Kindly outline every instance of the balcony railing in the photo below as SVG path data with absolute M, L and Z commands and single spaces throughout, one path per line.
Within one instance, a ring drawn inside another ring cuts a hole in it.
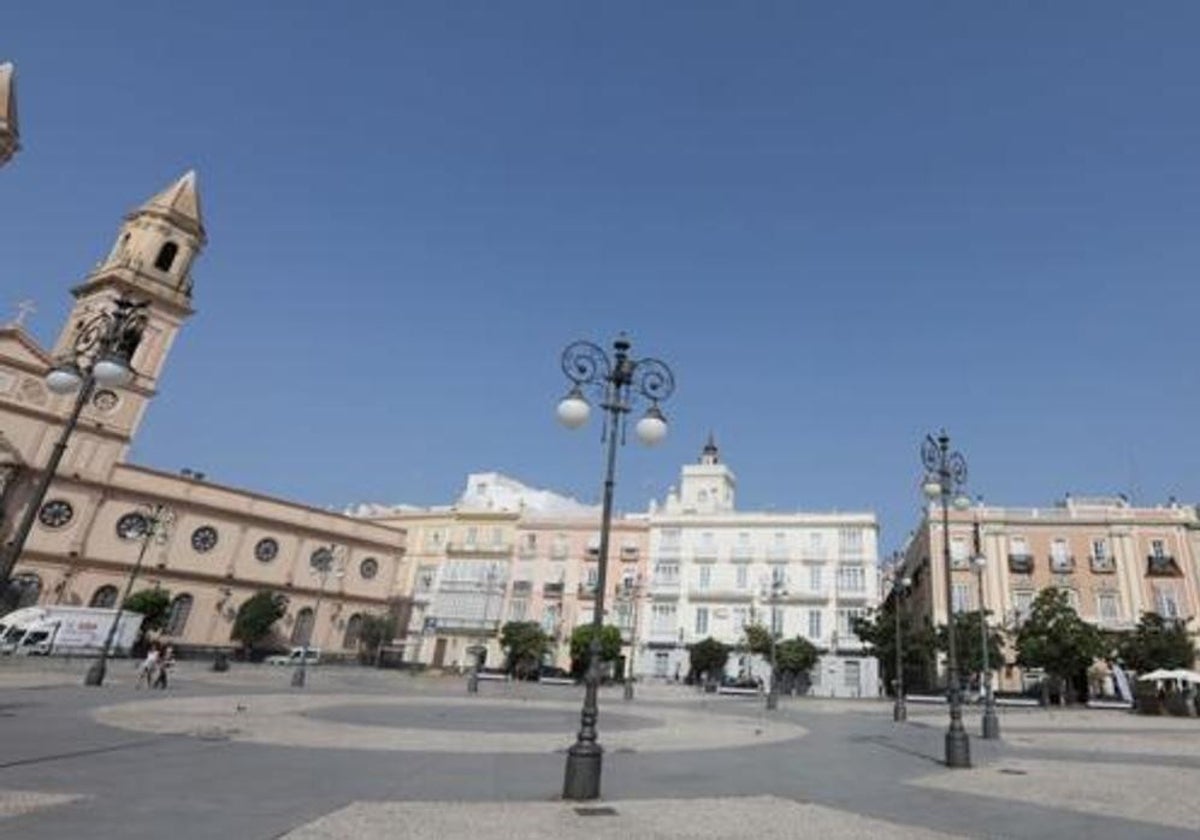
M 623 561 L 638 561 L 640 554 L 640 549 L 636 546 L 622 546 L 620 554 L 620 559 Z
M 1049 559 L 1051 572 L 1057 574 L 1069 574 L 1075 572 L 1075 560 L 1074 556 L 1057 556 L 1051 555 Z
M 563 596 L 564 588 L 564 584 L 560 582 L 556 583 L 543 583 L 543 596 L 547 598 L 560 598 Z
M 733 548 L 731 554 L 731 559 L 736 562 L 748 562 L 753 560 L 753 551 L 751 547 L 739 545 Z
M 1116 571 L 1114 558 L 1111 556 L 1105 556 L 1099 557 L 1092 554 L 1089 558 L 1089 565 L 1093 573 L 1113 573 Z
M 669 544 L 663 543 L 658 548 L 657 555 L 662 558 L 669 559 L 678 559 L 681 555 L 681 547 L 677 544 Z
M 716 562 L 718 555 L 717 547 L 714 545 L 701 545 L 694 548 L 694 559 L 699 562 Z
M 1009 572 L 1020 574 L 1032 574 L 1034 567 L 1034 557 L 1030 554 L 1024 553 L 1020 554 L 1011 552 L 1008 556 Z
M 1146 574 L 1153 576 L 1181 576 L 1182 573 L 1174 557 L 1170 555 L 1149 554 L 1147 558 L 1147 569 Z
M 789 557 L 789 551 L 786 545 L 773 545 L 767 548 L 767 559 L 770 561 L 787 561 Z
M 511 555 L 513 546 L 509 543 L 488 543 L 453 541 L 446 543 L 446 554 L 461 555 Z
M 593 583 L 580 583 L 577 588 L 577 597 L 586 600 L 595 598 L 597 589 L 597 585 Z
M 430 616 L 429 620 L 432 628 L 438 632 L 463 632 L 485 634 L 493 634 L 497 631 L 501 622 L 497 619 L 487 619 L 457 616 Z
M 669 577 L 661 578 L 655 577 L 651 583 L 651 593 L 661 595 L 679 595 L 681 588 L 681 580 L 677 577 Z

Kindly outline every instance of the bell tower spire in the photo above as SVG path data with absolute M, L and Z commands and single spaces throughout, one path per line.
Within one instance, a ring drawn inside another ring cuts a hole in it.
M 191 267 L 207 240 L 202 218 L 195 171 L 189 171 L 124 217 L 115 242 L 107 257 L 71 292 L 77 301 L 53 349 L 55 357 L 70 355 L 80 326 L 97 310 L 111 310 L 119 297 L 146 304 L 146 322 L 130 361 L 135 374 L 133 381 L 117 391 L 97 392 L 95 408 L 103 414 L 104 425 L 128 438 L 134 435 L 150 399 L 157 393 L 158 383 L 173 341 L 184 321 L 193 313 Z

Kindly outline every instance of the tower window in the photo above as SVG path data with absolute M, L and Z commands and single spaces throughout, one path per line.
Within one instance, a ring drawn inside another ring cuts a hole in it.
M 176 243 L 172 242 L 167 242 L 162 245 L 154 264 L 155 268 L 165 272 L 169 271 L 177 255 L 178 247 Z

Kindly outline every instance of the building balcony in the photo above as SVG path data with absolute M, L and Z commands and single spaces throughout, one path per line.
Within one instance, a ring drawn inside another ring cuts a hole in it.
M 866 588 L 852 589 L 839 587 L 836 589 L 838 601 L 848 601 L 865 602 L 869 596 Z
M 779 546 L 775 545 L 768 548 L 766 553 L 768 562 L 787 562 L 791 553 L 786 546 Z
M 1090 568 L 1093 573 L 1104 574 L 1115 573 L 1116 567 L 1114 558 L 1110 556 L 1098 557 L 1094 555 L 1089 555 L 1089 564 Z
M 693 601 L 714 602 L 749 603 L 753 600 L 753 592 L 749 589 L 711 588 L 701 588 L 697 586 L 690 586 L 688 590 L 688 598 Z
M 829 590 L 824 588 L 807 588 L 791 589 L 779 599 L 784 603 L 805 603 L 824 602 L 828 600 L 830 596 Z
M 753 549 L 749 546 L 736 546 L 732 549 L 731 556 L 731 561 L 736 562 L 752 562 L 754 558 Z
M 693 558 L 695 562 L 715 562 L 718 558 L 718 552 L 716 546 L 709 545 L 707 546 L 699 546 L 694 549 Z
M 474 543 L 458 541 L 451 541 L 446 544 L 446 551 L 447 555 L 461 556 L 465 555 L 494 557 L 505 556 L 511 556 L 513 549 L 512 543 Z
M 646 641 L 652 645 L 657 644 L 661 645 L 670 644 L 674 644 L 678 642 L 681 634 L 679 629 L 673 626 L 669 627 L 656 627 L 652 626 L 648 632 Z
M 497 619 L 487 619 L 457 616 L 430 616 L 425 619 L 424 626 L 427 632 L 487 635 L 495 634 L 498 630 L 501 622 Z
M 577 597 L 582 600 L 591 600 L 595 598 L 598 587 L 593 583 L 580 583 L 577 588 Z
M 526 597 L 532 594 L 533 586 L 532 581 L 514 581 L 512 585 L 512 595 L 515 597 Z
M 620 551 L 620 560 L 627 562 L 635 562 L 639 560 L 640 556 L 640 549 L 636 546 L 623 546 Z
M 542 593 L 544 598 L 553 598 L 562 599 L 564 591 L 564 583 L 559 582 L 557 583 L 544 583 Z
M 652 580 L 650 587 L 651 595 L 659 597 L 679 597 L 681 590 L 681 581 L 676 577 L 674 578 L 656 578 Z
M 1182 576 L 1182 572 L 1174 557 L 1169 555 L 1162 555 L 1152 554 L 1147 556 L 1147 565 L 1146 574 L 1149 576 Z
M 657 556 L 662 559 L 678 560 L 681 556 L 681 549 L 679 545 L 662 544 L 658 547 Z
M 1074 556 L 1055 556 L 1051 555 L 1049 559 L 1050 569 L 1053 574 L 1069 574 L 1074 573 L 1076 565 Z
M 1030 554 L 1021 554 L 1009 553 L 1008 560 L 1009 572 L 1017 574 L 1032 574 L 1034 567 L 1034 557 Z
M 493 580 L 489 586 L 488 581 L 477 579 L 447 579 L 439 582 L 436 590 L 440 593 L 468 593 L 500 594 L 504 593 L 506 586 L 505 581 Z

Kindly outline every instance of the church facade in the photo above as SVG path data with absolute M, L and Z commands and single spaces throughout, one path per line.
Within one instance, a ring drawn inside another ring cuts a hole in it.
M 15 561 L 9 599 L 18 604 L 115 605 L 141 550 L 136 513 L 147 504 L 165 504 L 175 516 L 166 541 L 149 544 L 135 589 L 156 588 L 168 591 L 172 604 L 164 635 L 180 648 L 232 648 L 231 629 L 239 604 L 263 588 L 285 594 L 289 606 L 276 631 L 278 645 L 309 643 L 332 652 L 353 652 L 364 616 L 403 609 L 406 580 L 404 534 L 402 530 L 238 488 L 217 485 L 188 470 L 182 476 L 129 462 L 128 453 L 143 418 L 156 396 L 175 339 L 192 313 L 192 266 L 207 242 L 196 178 L 190 171 L 125 217 L 109 255 L 72 291 L 75 304 L 53 347 L 43 348 L 30 336 L 20 319 L 0 329 L 0 557 Z M 145 304 L 146 320 L 131 358 L 134 378 L 123 387 L 96 386 L 89 396 L 28 537 L 16 558 L 16 526 L 34 499 L 36 479 L 47 463 L 75 404 L 76 394 L 57 395 L 46 386 L 46 374 L 61 360 L 72 357 L 83 325 L 98 312 L 111 311 L 120 297 Z M 325 552 L 334 554 L 334 568 L 322 579 L 311 563 Z

